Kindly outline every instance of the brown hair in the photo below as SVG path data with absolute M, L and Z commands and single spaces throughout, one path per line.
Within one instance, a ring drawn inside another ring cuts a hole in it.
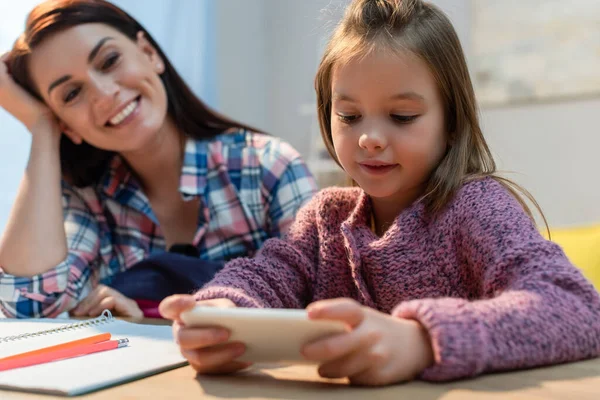
M 165 69 L 161 76 L 167 94 L 168 114 L 173 120 L 179 131 L 196 138 L 203 139 L 212 137 L 232 128 L 240 128 L 256 131 L 257 130 L 229 119 L 208 108 L 192 91 L 177 72 L 157 43 L 141 24 L 115 5 L 103 0 L 49 0 L 35 7 L 28 16 L 24 33 L 17 40 L 12 50 L 8 63 L 13 78 L 30 93 L 41 100 L 29 73 L 28 64 L 29 56 L 36 46 L 54 33 L 82 24 L 91 23 L 100 23 L 108 25 L 135 41 L 138 32 L 143 31 L 147 39 L 156 50 L 164 63 Z M 76 145 L 63 134 L 60 145 L 61 165 L 63 176 L 67 177 L 74 185 L 81 187 L 96 183 L 104 173 L 114 152 L 98 149 L 84 142 L 80 145 Z
M 354 0 L 348 7 L 343 18 L 329 42 L 319 66 L 315 81 L 318 117 L 322 136 L 328 151 L 335 161 L 340 164 L 336 156 L 331 134 L 332 77 L 335 66 L 366 55 L 375 50 L 385 50 L 395 52 L 409 51 L 419 57 L 426 63 L 437 82 L 445 109 L 444 113 L 446 128 L 451 140 L 451 145 L 443 158 L 429 178 L 423 199 L 428 211 L 435 213 L 445 207 L 461 186 L 467 181 L 491 176 L 504 186 L 516 197 L 531 218 L 532 214 L 521 194 L 535 205 L 547 226 L 545 218 L 537 202 L 527 191 L 508 179 L 498 176 L 495 162 L 481 130 L 476 100 L 464 54 L 458 37 L 450 21 L 442 11 L 432 4 L 418 0 Z

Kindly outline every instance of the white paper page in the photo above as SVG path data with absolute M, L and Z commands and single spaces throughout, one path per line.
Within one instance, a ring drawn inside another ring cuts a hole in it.
M 128 338 L 130 346 L 70 359 L 18 369 L 0 372 L 0 388 L 10 388 L 72 395 L 76 395 L 104 387 L 131 380 L 182 365 L 186 363 L 172 337 L 171 326 L 158 326 L 134 324 L 123 321 L 116 320 L 110 323 L 93 328 L 86 329 L 86 334 L 110 331 L 114 339 Z

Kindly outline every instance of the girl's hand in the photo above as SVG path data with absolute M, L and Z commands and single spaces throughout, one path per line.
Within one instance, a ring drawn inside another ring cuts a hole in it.
M 60 136 L 60 131 L 57 120 L 53 113 L 46 105 L 35 98 L 31 95 L 23 88 L 15 82 L 10 73 L 7 62 L 10 53 L 6 53 L 0 57 L 0 106 L 11 114 L 26 126 L 29 131 L 33 133 L 39 130 L 46 131 L 50 131 Z
M 94 317 L 98 316 L 106 309 L 113 311 L 116 315 L 124 317 L 131 317 L 135 319 L 143 319 L 143 313 L 135 301 L 125 296 L 116 290 L 104 285 L 98 285 L 89 295 L 78 304 L 76 308 L 71 311 L 71 314 L 75 316 L 85 316 Z
M 346 323 L 352 328 L 351 332 L 316 341 L 305 346 L 302 352 L 307 359 L 320 362 L 319 375 L 328 378 L 341 378 L 348 377 L 352 384 L 367 385 L 385 385 L 410 380 L 433 363 L 433 353 L 428 335 L 418 322 L 397 318 L 363 306 L 351 299 L 335 299 L 315 302 L 308 307 L 309 318 L 316 319 L 338 320 Z
M 226 343 L 231 335 L 228 330 L 216 327 L 212 328 L 194 328 L 184 326 L 180 319 L 181 313 L 192 308 L 197 305 L 228 308 L 236 307 L 234 303 L 227 299 L 219 299 L 196 302 L 192 295 L 174 295 L 167 298 L 160 303 L 159 310 L 162 316 L 173 321 L 173 331 L 175 340 L 180 347 L 181 353 L 199 374 L 220 374 L 231 373 L 247 367 L 252 364 L 234 361 L 245 352 L 245 346 L 240 342 Z

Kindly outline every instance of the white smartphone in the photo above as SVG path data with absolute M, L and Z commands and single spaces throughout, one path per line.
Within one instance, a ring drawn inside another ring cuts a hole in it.
M 230 342 L 243 342 L 246 346 L 246 352 L 237 360 L 251 362 L 304 363 L 308 362 L 300 353 L 302 347 L 310 342 L 333 335 L 349 331 L 348 327 L 341 321 L 309 320 L 306 310 L 288 309 L 223 308 L 198 306 L 181 314 L 181 320 L 188 327 L 222 327 L 228 329 L 231 333 Z

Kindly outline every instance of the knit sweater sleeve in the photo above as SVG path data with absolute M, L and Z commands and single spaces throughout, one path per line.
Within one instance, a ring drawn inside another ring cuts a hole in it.
M 254 258 L 239 258 L 227 263 L 217 275 L 194 295 L 197 300 L 224 298 L 230 299 L 239 307 L 268 308 L 305 308 L 312 298 L 311 287 L 317 266 L 319 244 L 316 213 L 320 200 L 323 196 L 319 193 L 299 211 L 295 220 L 284 239 L 274 238 L 267 240 L 261 249 Z
M 476 294 L 470 299 L 444 298 L 415 300 L 402 303 L 396 308 L 394 315 L 419 321 L 429 333 L 434 351 L 435 363 L 421 374 L 422 379 L 439 381 L 470 377 L 485 372 L 524 368 L 572 361 L 600 355 L 600 298 L 595 289 L 569 261 L 559 246 L 543 238 L 517 201 L 502 185 L 490 178 L 472 184 L 461 193 L 455 208 L 456 244 L 459 257 L 466 265 L 466 270 L 473 280 Z

